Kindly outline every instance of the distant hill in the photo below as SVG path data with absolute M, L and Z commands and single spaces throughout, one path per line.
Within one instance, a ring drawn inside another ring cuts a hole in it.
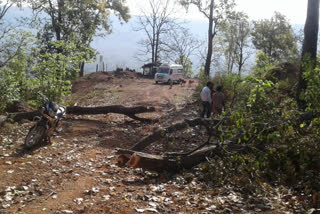
M 85 64 L 85 72 L 88 73 L 96 71 L 96 65 L 100 59 L 100 55 L 103 56 L 103 60 L 106 64 L 108 71 L 113 70 L 117 67 L 128 67 L 137 71 L 139 71 L 141 67 L 145 62 L 138 61 L 134 56 L 136 55 L 139 48 L 138 42 L 145 36 L 142 32 L 138 32 L 133 30 L 137 25 L 137 16 L 132 16 L 128 23 L 121 24 L 116 16 L 111 16 L 112 28 L 112 34 L 108 35 L 103 38 L 99 37 L 95 37 L 92 43 L 92 47 L 98 50 L 97 61 L 91 64 Z M 199 39 L 205 39 L 207 34 L 207 29 L 208 25 L 206 21 L 195 20 L 191 20 L 184 25 L 189 29 L 191 33 L 195 35 Z M 13 23 L 17 23 L 16 18 L 27 17 L 31 17 L 32 13 L 31 9 L 27 8 L 23 9 L 23 10 L 13 7 L 8 11 L 6 18 L 9 21 Z M 195 73 L 198 73 L 198 69 L 200 65 L 200 63 L 197 57 L 190 57 L 193 62 L 193 68 Z M 296 32 L 304 26 L 301 25 L 292 25 Z M 251 65 L 254 61 L 254 55 L 249 61 Z
M 128 23 L 120 24 L 116 17 L 112 17 L 113 27 L 113 33 L 109 35 L 104 38 L 95 38 L 92 44 L 92 48 L 93 46 L 103 56 L 104 60 L 107 65 L 107 69 L 110 70 L 114 69 L 118 66 L 123 67 L 128 67 L 134 69 L 139 70 L 144 63 L 145 62 L 138 61 L 134 56 L 136 55 L 139 48 L 138 42 L 146 36 L 142 32 L 138 32 L 133 30 L 137 25 L 137 17 L 131 17 Z M 193 34 L 197 35 L 197 38 L 205 38 L 207 29 L 207 23 L 198 21 L 192 21 L 187 24 L 187 26 Z M 96 63 L 92 64 L 86 66 L 86 71 L 95 71 L 96 67 Z M 199 34 L 203 31 L 203 35 Z M 194 62 L 195 66 L 197 64 Z
M 132 30 L 137 26 L 137 17 L 133 16 L 128 23 L 121 24 L 116 16 L 111 16 L 112 28 L 112 34 L 108 35 L 103 38 L 99 37 L 95 37 L 92 43 L 92 47 L 98 51 L 97 62 L 90 64 L 85 64 L 85 73 L 91 72 L 96 70 L 96 64 L 98 63 L 100 56 L 98 55 L 103 55 L 103 59 L 107 66 L 107 70 L 113 70 L 117 67 L 128 67 L 132 69 L 136 69 L 138 71 L 145 62 L 138 61 L 134 56 L 136 55 L 139 48 L 138 42 L 144 37 L 144 33 Z M 14 25 L 18 23 L 16 19 L 27 17 L 31 17 L 32 13 L 32 9 L 26 8 L 20 9 L 12 6 L 9 10 L 5 18 Z M 185 26 L 189 27 L 190 31 L 194 34 L 199 38 L 205 38 L 207 29 L 207 23 L 199 21 L 191 21 Z M 194 62 L 195 66 L 198 63 Z M 45 15 L 42 16 L 45 18 Z

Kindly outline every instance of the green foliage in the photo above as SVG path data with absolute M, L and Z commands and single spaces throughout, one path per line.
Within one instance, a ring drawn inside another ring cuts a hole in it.
M 235 86 L 235 92 L 228 96 L 228 102 L 235 102 L 224 116 L 224 121 L 219 127 L 221 142 L 231 141 L 238 144 L 239 149 L 234 151 L 234 145 L 229 148 L 228 143 L 221 149 L 222 154 L 214 157 L 205 171 L 217 186 L 231 184 L 248 191 L 260 191 L 262 182 L 269 182 L 287 185 L 291 185 L 295 188 L 308 194 L 312 194 L 320 191 L 319 181 L 320 166 L 319 162 L 320 150 L 319 142 L 320 138 L 320 119 L 317 117 L 310 122 L 301 121 L 295 98 L 288 95 L 288 91 L 283 89 L 287 87 L 288 80 L 276 81 L 268 80 L 273 64 L 268 63 L 268 57 L 264 54 L 259 54 L 254 74 L 241 78 L 235 78 L 235 75 L 229 75 L 222 73 L 213 78 L 214 82 L 225 86 L 224 93 L 228 94 Z M 308 110 L 319 115 L 320 85 L 320 76 L 319 69 L 307 69 L 304 76 L 308 84 L 304 97 L 308 104 Z
M 320 71 L 319 67 L 313 69 L 312 63 L 308 63 L 306 62 L 303 64 L 305 71 L 303 74 L 303 78 L 305 79 L 307 83 L 307 87 L 302 96 L 303 99 L 308 103 L 307 110 L 308 111 L 318 114 L 320 113 Z
M 79 51 L 78 46 L 71 42 L 51 42 L 50 45 L 52 48 L 50 52 L 44 53 L 38 41 L 30 33 L 22 32 L 16 37 L 9 37 L 12 39 L 18 41 L 21 35 L 25 35 L 24 43 L 18 42 L 11 42 L 12 47 L 3 47 L 11 50 L 17 49 L 13 56 L 7 60 L 6 64 L 0 68 L 0 112 L 2 112 L 8 104 L 15 100 L 31 101 L 31 104 L 37 105 L 37 103 L 29 99 L 33 97 L 34 93 L 38 91 L 48 96 L 51 100 L 59 102 L 64 97 L 71 93 L 71 81 L 77 74 L 79 70 L 79 63 L 88 57 L 86 56 L 90 53 L 90 49 L 81 49 L 89 51 Z
M 48 96 L 49 99 L 55 101 L 60 101 L 63 96 L 70 94 L 71 88 L 71 84 L 70 77 L 74 77 L 79 70 L 79 63 L 84 58 L 84 53 L 78 52 L 75 44 L 71 43 L 65 43 L 61 41 L 55 43 L 52 42 L 52 46 L 54 46 L 58 49 L 62 49 L 65 54 L 59 53 L 51 53 L 39 54 L 37 58 L 37 63 L 32 69 L 32 73 L 35 77 L 32 81 L 37 86 L 39 91 Z
M 86 57 L 82 59 L 87 62 L 95 58 L 95 52 L 90 46 L 94 36 L 104 36 L 111 33 L 111 29 L 110 14 L 113 13 L 121 20 L 127 22 L 130 18 L 129 9 L 125 4 L 125 0 L 109 0 L 105 1 L 83 0 L 78 1 L 70 0 L 63 0 L 55 2 L 46 0 L 30 0 L 28 2 L 36 13 L 33 14 L 39 15 L 39 12 L 45 12 L 50 19 L 46 19 L 38 33 L 38 38 L 41 42 L 41 48 L 43 53 L 51 52 L 55 52 L 56 46 L 52 46 L 52 41 L 63 41 L 67 43 L 73 42 L 76 45 L 79 52 L 86 53 Z
M 256 48 L 266 54 L 268 57 L 269 62 L 275 62 L 280 61 L 287 60 L 293 57 L 297 54 L 297 40 L 294 35 L 293 30 L 285 16 L 277 12 L 276 12 L 270 20 L 266 19 L 258 21 L 253 21 L 254 27 L 252 33 L 252 41 Z
M 266 76 L 268 76 L 270 71 L 274 68 L 274 64 L 269 62 L 270 61 L 268 57 L 265 53 L 261 52 L 258 52 L 256 56 L 256 64 L 253 68 L 254 75 L 259 78 L 263 78 L 262 79 L 266 78 Z
M 240 77 L 243 67 L 250 54 L 248 50 L 249 46 L 249 38 L 251 30 L 247 14 L 240 12 L 233 12 L 229 17 L 226 22 L 226 24 L 223 30 L 223 41 L 225 48 L 224 53 L 226 61 L 227 72 L 232 73 L 236 65 L 237 67 L 237 72 Z
M 259 79 L 252 78 L 252 81 L 256 82 L 256 83 L 249 96 L 248 99 L 247 108 L 248 106 L 249 111 L 257 113 L 263 113 L 266 109 L 270 109 L 274 106 L 274 102 L 273 101 L 268 95 L 273 89 L 273 83 L 270 81 L 263 81 Z
M 35 40 L 31 33 L 21 30 L 14 30 L 13 32 L 5 33 L 2 42 L 1 40 L 2 48 L 1 56 L 0 77 L 0 113 L 4 110 L 6 106 L 14 100 L 26 100 L 26 97 L 28 97 L 28 89 L 31 85 L 29 78 L 27 73 L 33 57 L 27 55 Z
M 0 100 L 0 112 L 1 112 L 5 109 L 6 105 L 14 100 L 20 98 L 18 97 L 19 93 L 18 82 L 16 81 L 15 80 L 14 76 L 11 76 L 9 71 L 7 70 L 1 70 L 0 73 L 0 93 L 1 91 Z

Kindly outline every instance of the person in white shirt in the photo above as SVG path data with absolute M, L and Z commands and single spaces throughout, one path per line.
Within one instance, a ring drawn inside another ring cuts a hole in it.
M 212 102 L 212 98 L 211 93 L 214 85 L 213 83 L 209 81 L 206 85 L 202 90 L 200 94 L 201 100 L 202 100 L 203 110 L 201 113 L 201 118 L 205 118 L 204 117 L 206 114 L 207 118 L 210 118 L 211 112 L 212 105 L 211 107 Z

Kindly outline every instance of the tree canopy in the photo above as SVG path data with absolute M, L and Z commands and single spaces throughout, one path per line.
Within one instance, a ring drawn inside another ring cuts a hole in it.
M 212 61 L 213 40 L 222 26 L 223 26 L 225 21 L 230 15 L 233 10 L 235 5 L 234 0 L 219 0 L 215 2 L 214 0 L 206 1 L 208 0 L 180 0 L 179 2 L 188 9 L 189 6 L 193 5 L 197 7 L 200 13 L 204 15 L 208 20 L 208 34 L 207 41 L 208 43 L 207 47 L 207 51 L 204 70 L 206 76 L 210 76 L 210 69 Z
M 69 41 L 73 40 L 76 44 L 80 44 L 78 48 L 83 50 L 89 48 L 94 36 L 104 36 L 111 32 L 112 26 L 111 28 L 110 16 L 112 12 L 121 20 L 126 22 L 130 19 L 129 12 L 129 8 L 125 4 L 125 0 L 109 0 L 105 1 L 85 0 L 59 0 L 55 1 L 51 0 L 30 0 L 28 2 L 36 13 L 37 14 L 44 13 L 49 17 L 44 24 L 44 30 L 39 32 L 39 38 L 45 38 L 41 40 L 48 43 L 44 44 L 50 47 L 50 41 Z M 89 53 L 86 60 L 92 59 L 94 55 Z M 81 67 L 80 75 L 82 77 L 84 62 Z
M 296 56 L 297 50 L 297 40 L 294 34 L 291 26 L 285 16 L 277 12 L 275 12 L 274 16 L 270 19 L 266 19 L 253 22 L 252 41 L 255 47 L 266 54 L 271 62 L 282 61 L 292 57 Z

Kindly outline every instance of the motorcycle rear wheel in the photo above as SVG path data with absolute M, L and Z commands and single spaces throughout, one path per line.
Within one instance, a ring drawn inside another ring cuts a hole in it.
M 47 129 L 43 126 L 36 125 L 32 127 L 31 127 L 25 139 L 25 147 L 28 149 L 32 148 L 34 145 L 39 143 L 43 140 L 46 130 Z

